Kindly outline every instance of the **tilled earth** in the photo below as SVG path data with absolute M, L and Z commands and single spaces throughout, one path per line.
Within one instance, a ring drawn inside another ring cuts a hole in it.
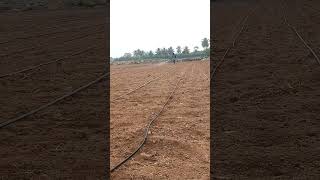
M 240 1 L 225 0 L 216 2 L 213 7 L 214 19 L 214 55 L 212 64 L 213 68 L 230 44 L 235 26 L 248 14 L 251 9 L 258 5 L 256 11 L 249 17 L 244 30 L 237 42 L 212 80 L 212 105 L 214 109 L 211 124 L 212 138 L 211 154 L 212 164 L 212 177 L 216 179 L 302 179 L 320 179 L 320 115 L 320 65 L 315 58 L 304 45 L 292 29 L 284 23 L 283 14 L 287 17 L 289 23 L 294 26 L 301 35 L 314 50 L 316 54 L 320 57 L 320 3 L 314 0 L 301 0 L 285 1 L 285 4 L 277 0 L 263 1 L 246 0 Z
M 31 111 L 64 95 L 94 80 L 107 71 L 106 58 L 106 20 L 106 13 L 105 8 L 97 9 L 77 10 L 33 11 L 14 13 L 0 13 L 0 34 L 0 76 L 14 72 L 43 63 L 60 59 L 60 63 L 54 63 L 42 66 L 23 73 L 0 78 L 0 123 Z M 81 92 L 20 121 L 0 129 L 0 177 L 6 179 L 36 179 L 40 177 L 54 179 L 86 179 L 90 178 L 97 179 L 103 179 L 107 171 L 106 166 L 108 162 L 107 149 L 107 122 L 108 82 L 104 80 Z
M 209 116 L 209 63 L 207 59 L 206 61 L 197 61 L 177 63 L 178 64 L 165 63 L 145 65 L 127 65 L 111 66 L 111 122 L 110 126 L 111 134 L 110 138 L 111 154 L 111 167 L 113 167 L 136 149 L 143 139 L 144 129 L 152 117 L 159 112 L 178 82 L 180 82 L 170 101 L 158 118 L 154 121 L 149 132 L 149 136 L 144 147 L 131 159 L 111 174 L 112 179 L 209 179 L 209 169 L 210 165 L 209 156 L 210 131 Z M 151 82 L 150 83 L 130 94 L 124 95 L 147 82 Z

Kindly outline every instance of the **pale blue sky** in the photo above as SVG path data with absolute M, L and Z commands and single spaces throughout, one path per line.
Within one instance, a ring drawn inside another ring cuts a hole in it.
M 146 51 L 150 50 L 155 51 L 156 48 L 170 47 L 171 45 L 175 49 L 178 45 L 183 46 L 188 46 L 191 51 L 195 45 L 201 47 L 201 39 L 210 37 L 210 0 L 111 0 L 110 5 L 111 12 L 110 17 L 110 22 L 111 38 L 110 42 L 111 48 L 111 57 L 121 57 L 126 51 L 131 53 L 135 50 L 139 48 Z

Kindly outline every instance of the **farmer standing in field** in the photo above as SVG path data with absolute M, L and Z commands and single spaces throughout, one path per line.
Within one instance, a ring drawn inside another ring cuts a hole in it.
M 176 60 L 176 56 L 174 52 L 172 54 L 173 61 L 175 65 Z

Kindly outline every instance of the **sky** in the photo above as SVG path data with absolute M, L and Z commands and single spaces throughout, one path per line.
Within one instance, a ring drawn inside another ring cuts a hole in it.
M 146 51 L 150 50 L 154 51 L 158 48 L 167 48 L 171 46 L 175 49 L 179 44 L 181 47 L 188 46 L 191 51 L 193 51 L 194 46 L 198 46 L 200 51 L 202 49 L 201 44 L 201 40 L 204 38 L 210 38 L 210 0 L 110 0 L 110 53 L 111 57 L 116 58 L 121 56 L 125 53 L 128 52 L 132 53 L 134 50 L 139 49 Z

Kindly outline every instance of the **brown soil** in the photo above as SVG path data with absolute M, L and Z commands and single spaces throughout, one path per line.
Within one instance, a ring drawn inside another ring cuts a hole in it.
M 173 89 L 180 78 L 183 78 L 177 90 L 161 115 L 153 124 L 146 143 L 144 147 L 129 161 L 111 174 L 112 179 L 209 179 L 209 80 L 209 61 L 196 61 L 173 64 L 164 63 L 149 65 L 137 65 L 111 66 L 111 86 L 111 122 L 110 126 L 111 134 L 110 144 L 111 148 L 111 168 L 126 157 L 139 145 L 143 138 L 143 131 L 151 117 L 160 110 Z M 114 99 L 131 90 L 160 75 L 164 75 L 161 79 L 154 81 L 132 94 L 125 96 L 121 99 L 116 100 Z
M 56 63 L 38 68 L 23 74 L 16 75 L 0 79 L 0 123 L 23 114 L 49 102 L 69 92 L 94 80 L 106 71 L 106 36 L 104 26 L 106 14 L 105 9 L 90 9 L 92 10 L 44 11 L 33 11 L 17 13 L 6 13 L 0 15 L 0 33 L 7 36 L 0 36 L 0 75 L 4 74 L 49 61 L 64 57 L 72 53 L 91 47 L 88 51 L 73 57 L 65 58 L 60 65 Z M 0 177 L 6 179 L 36 179 L 40 177 L 54 179 L 65 178 L 82 179 L 89 178 L 102 179 L 105 175 L 107 162 L 107 124 L 105 120 L 108 96 L 108 85 L 105 80 L 79 93 L 74 96 L 11 125 L 0 129 Z
M 212 169 L 211 176 L 217 179 L 294 179 L 320 179 L 320 118 L 319 114 L 320 90 L 320 65 L 291 29 L 287 27 L 282 18 L 283 9 L 280 1 L 271 0 L 269 1 L 260 1 L 257 11 L 248 19 L 246 29 L 240 36 L 236 47 L 232 49 L 217 73 L 213 79 L 212 98 L 213 116 L 211 121 L 212 141 Z M 213 7 L 214 19 L 214 31 L 215 37 L 213 67 L 222 56 L 232 36 L 230 29 L 247 14 L 249 10 L 255 6 L 258 1 L 243 0 L 237 2 L 230 0 L 215 2 Z M 319 2 L 315 1 L 299 0 L 301 1 L 287 1 L 286 11 L 289 23 L 295 26 L 310 46 L 314 48 L 315 52 L 320 56 L 320 33 L 320 13 L 309 6 L 320 9 Z

